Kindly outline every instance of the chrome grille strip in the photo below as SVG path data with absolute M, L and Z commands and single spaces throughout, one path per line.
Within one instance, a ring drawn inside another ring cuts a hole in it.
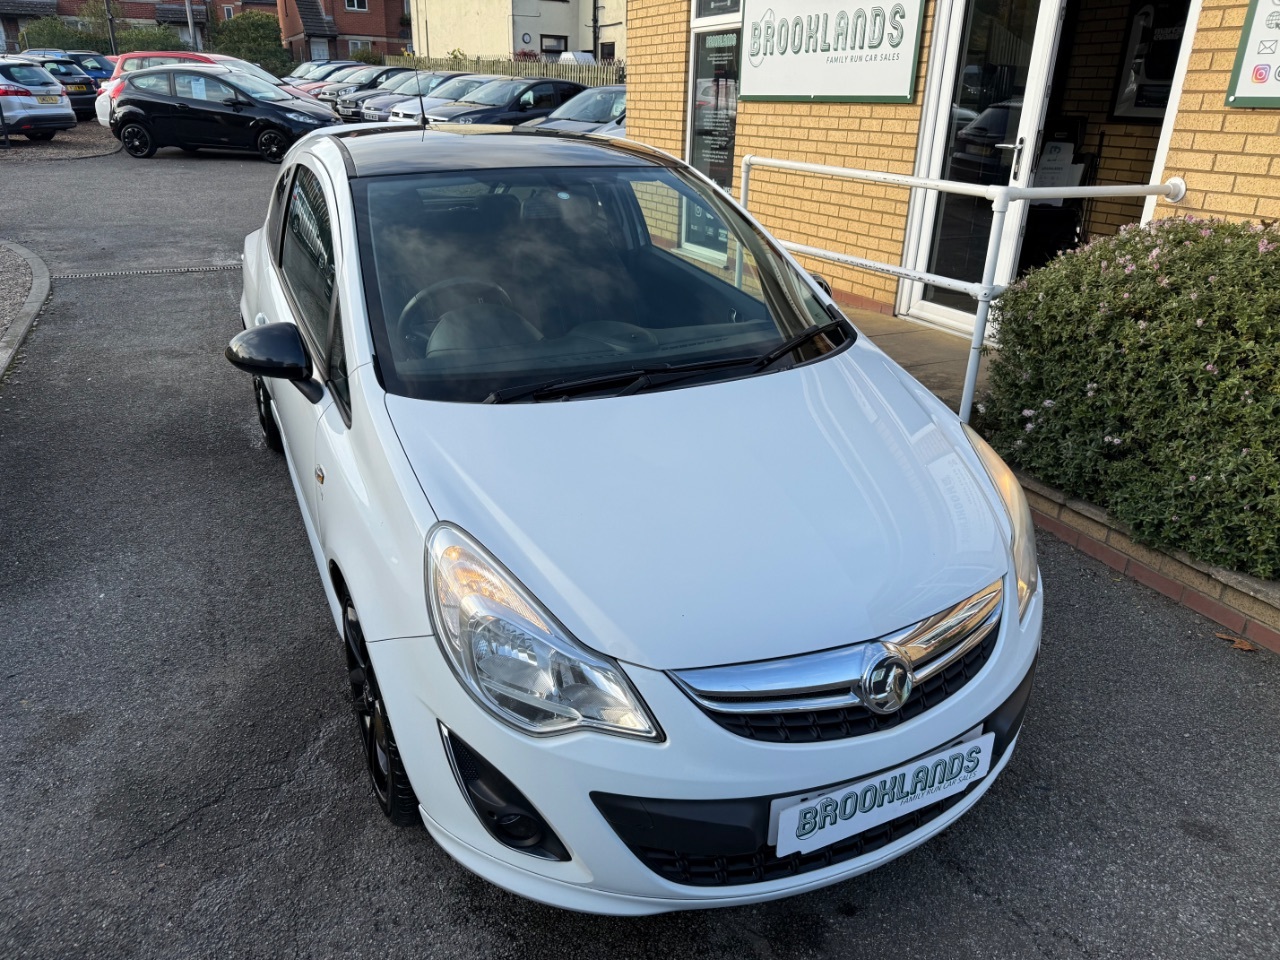
M 884 643 L 898 646 L 911 664 L 914 681 L 921 682 L 946 668 L 982 642 L 999 624 L 1003 603 L 1003 582 L 998 580 L 950 608 L 903 629 L 875 639 L 795 657 L 669 672 L 671 679 L 705 710 L 723 714 L 795 713 L 838 709 L 861 704 L 862 678 L 867 667 L 884 655 Z

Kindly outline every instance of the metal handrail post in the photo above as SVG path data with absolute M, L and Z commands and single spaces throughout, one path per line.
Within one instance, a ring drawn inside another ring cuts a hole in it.
M 974 399 L 982 350 L 991 302 L 995 294 L 995 278 L 1000 245 L 1006 216 L 1010 203 L 1008 187 L 998 189 L 992 201 L 993 214 L 982 280 L 982 288 L 978 301 L 959 414 L 961 421 L 968 424 Z
M 749 186 L 750 166 L 755 156 L 749 154 L 744 156 L 741 164 L 740 181 L 740 202 L 743 209 L 747 209 Z M 741 291 L 744 260 L 742 243 L 739 241 L 737 245 L 737 252 L 735 260 L 735 287 Z

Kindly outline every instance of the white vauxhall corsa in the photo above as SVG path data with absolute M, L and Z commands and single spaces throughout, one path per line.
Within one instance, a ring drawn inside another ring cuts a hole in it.
M 743 904 L 810 891 L 880 866 L 941 831 L 975 805 L 1010 759 L 1031 690 L 1043 611 L 1030 514 L 1015 478 L 986 444 L 856 330 L 816 282 L 726 194 L 679 160 L 627 141 L 468 127 L 405 130 L 358 126 L 308 135 L 287 154 L 262 227 L 246 239 L 242 307 L 245 326 L 226 353 L 252 375 L 266 442 L 284 451 L 345 654 L 375 797 L 395 824 L 422 823 L 463 866 L 518 894 L 569 909 L 622 915 Z

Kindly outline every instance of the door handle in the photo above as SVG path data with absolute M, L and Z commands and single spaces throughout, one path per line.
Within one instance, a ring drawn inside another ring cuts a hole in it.
M 1018 137 L 1014 143 L 995 144 L 996 149 L 1014 150 L 1012 164 L 1011 179 L 1016 179 L 1019 173 L 1021 160 L 1025 144 L 1025 137 Z
M 323 485 L 325 480 L 325 474 L 323 469 L 319 464 L 315 468 L 315 477 L 318 484 Z

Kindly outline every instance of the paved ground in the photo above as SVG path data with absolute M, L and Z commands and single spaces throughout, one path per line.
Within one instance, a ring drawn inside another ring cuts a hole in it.
M 107 128 L 103 127 L 94 120 L 79 121 L 75 128 L 57 132 L 51 141 L 32 141 L 21 135 L 10 135 L 10 149 L 5 150 L 0 140 L 0 170 L 10 169 L 5 164 L 25 163 L 79 158 L 105 155 L 120 150 L 120 145 Z
M 74 209 L 65 202 L 69 164 L 24 167 L 7 193 L 17 240 L 45 257 L 55 277 L 51 304 L 27 344 L 26 359 L 0 388 L 0 611 L 5 653 L 0 709 L 0 958 L 174 958 L 233 957 L 644 958 L 1251 958 L 1280 956 L 1279 815 L 1275 785 L 1280 753 L 1280 657 L 1231 650 L 1211 624 L 1045 536 L 1040 550 L 1048 607 L 1038 686 L 1016 758 L 982 804 L 946 834 L 877 873 L 792 901 L 730 911 L 620 921 L 564 914 L 505 895 L 453 864 L 424 833 L 386 827 L 368 799 L 344 695 L 343 664 L 282 462 L 257 442 L 247 382 L 218 356 L 237 324 L 235 272 L 58 280 L 70 273 L 225 262 L 259 218 L 274 169 L 255 161 L 162 153 L 146 163 L 121 155 L 76 162 L 75 175 L 96 186 Z

